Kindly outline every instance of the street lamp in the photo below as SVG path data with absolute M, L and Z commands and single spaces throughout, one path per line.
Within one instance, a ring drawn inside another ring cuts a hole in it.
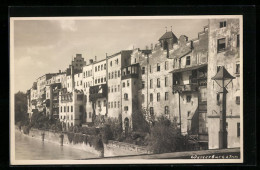
M 226 122 L 226 95 L 228 92 L 226 89 L 227 85 L 236 77 L 231 76 L 229 72 L 226 70 L 224 66 L 221 66 L 219 70 L 215 76 L 211 78 L 213 79 L 211 80 L 215 80 L 215 81 L 221 88 L 221 90 L 217 92 L 220 94 L 222 94 L 222 110 L 220 113 L 220 122 L 219 139 L 219 149 L 227 148 L 227 139 Z

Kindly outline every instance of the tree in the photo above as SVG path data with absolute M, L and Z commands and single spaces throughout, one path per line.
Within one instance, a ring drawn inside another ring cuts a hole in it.
M 27 98 L 26 94 L 20 91 L 15 94 L 15 123 L 22 122 L 22 124 L 24 124 L 28 121 L 27 104 Z
M 133 112 L 132 117 L 133 127 L 133 131 L 148 132 L 150 132 L 150 125 L 152 121 L 150 115 L 149 117 L 149 113 L 144 109 L 140 109 L 142 110 L 137 110 Z
M 183 138 L 180 133 L 180 132 L 176 127 L 176 122 L 171 122 L 168 118 L 164 116 L 160 116 L 154 124 L 154 125 L 151 129 L 151 133 L 147 140 L 149 148 L 155 153 L 159 153 L 172 152 L 179 150 L 181 150 L 183 143 Z

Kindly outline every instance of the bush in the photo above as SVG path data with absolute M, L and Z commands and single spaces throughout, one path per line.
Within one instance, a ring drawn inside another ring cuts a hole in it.
M 180 133 L 179 129 L 176 128 L 175 123 L 171 123 L 171 121 L 167 118 L 163 116 L 159 117 L 157 122 L 154 123 L 156 124 L 152 127 L 150 136 L 145 139 L 149 140 L 147 142 L 149 147 L 154 153 L 158 153 L 173 152 L 179 150 L 182 148 L 183 140 L 183 138 Z
M 101 151 L 105 150 L 104 149 L 104 146 L 102 140 L 102 136 L 100 135 L 96 136 L 91 136 L 92 140 L 92 142 L 91 142 L 96 150 Z
M 109 143 L 108 142 L 108 140 L 112 140 L 113 138 L 113 133 L 109 124 L 105 124 L 102 128 L 102 133 L 101 131 L 102 137 L 102 139 L 105 144 Z

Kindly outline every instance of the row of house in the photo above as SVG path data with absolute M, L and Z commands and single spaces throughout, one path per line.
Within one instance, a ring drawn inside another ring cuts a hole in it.
M 40 77 L 34 82 L 32 87 L 28 92 L 28 111 L 30 115 L 38 111 L 43 112 L 58 119 L 62 122 L 65 129 L 75 125 L 86 126 L 93 123 L 93 117 L 99 116 L 101 120 L 107 117 L 121 119 L 123 130 L 135 129 L 134 124 L 132 121 L 132 114 L 142 109 L 146 110 L 149 115 L 156 117 L 163 115 L 167 116 L 171 120 L 177 122 L 183 135 L 198 135 L 200 147 L 212 149 L 219 147 L 218 133 L 219 133 L 219 122 L 221 110 L 220 102 L 222 102 L 218 92 L 219 88 L 211 78 L 215 76 L 220 66 L 224 66 L 231 75 L 236 78 L 227 86 L 228 91 L 227 96 L 227 117 L 226 124 L 228 143 L 228 148 L 240 146 L 240 34 L 239 19 L 210 19 L 208 25 L 199 33 L 197 38 L 189 40 L 187 36 L 183 35 L 177 38 L 175 34 L 171 31 L 165 33 L 159 38 L 159 42 L 149 49 L 141 50 L 138 48 L 131 50 L 124 50 L 112 55 L 107 55 L 105 59 L 99 61 L 91 59 L 87 64 L 81 54 L 76 54 L 70 66 L 63 72 L 46 74 Z

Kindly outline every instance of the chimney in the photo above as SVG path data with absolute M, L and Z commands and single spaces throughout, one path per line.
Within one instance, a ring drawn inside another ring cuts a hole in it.
M 93 64 L 93 59 L 90 59 L 89 62 L 89 64 Z
M 151 50 L 153 50 L 153 43 L 151 43 Z
M 95 61 L 97 61 L 97 56 L 95 56 Z
M 82 57 L 82 54 L 76 54 L 76 58 L 81 57 Z

